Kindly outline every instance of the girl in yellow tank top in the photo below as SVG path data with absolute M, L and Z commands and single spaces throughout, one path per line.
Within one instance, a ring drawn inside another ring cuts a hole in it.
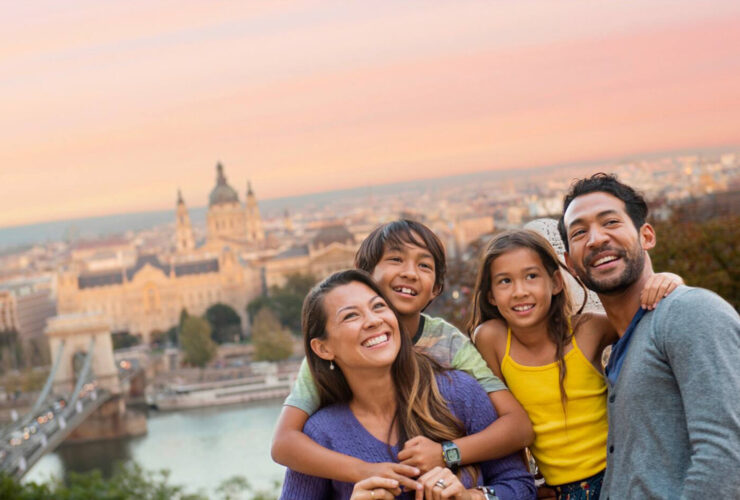
M 535 436 L 531 451 L 547 483 L 561 500 L 597 499 L 606 463 L 607 414 L 605 397 L 606 387 L 602 374 L 600 358 L 604 347 L 617 339 L 616 333 L 603 314 L 573 314 L 570 298 L 559 269 L 567 270 L 547 240 L 533 231 L 517 230 L 500 233 L 490 242 L 483 256 L 474 294 L 472 316 L 468 329 L 473 341 L 496 375 L 502 378 L 527 412 L 533 424 Z M 643 303 L 652 308 L 658 300 L 683 282 L 679 276 L 658 273 L 643 291 Z

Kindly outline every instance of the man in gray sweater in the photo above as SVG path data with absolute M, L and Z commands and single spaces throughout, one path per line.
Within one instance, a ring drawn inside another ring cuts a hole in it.
M 656 233 L 646 221 L 647 205 L 640 195 L 611 175 L 597 174 L 573 184 L 564 201 L 564 212 L 558 226 L 566 246 L 566 262 L 588 287 L 598 293 L 609 319 L 620 335 L 607 365 L 609 426 L 606 473 L 601 494 L 601 499 L 740 499 L 740 318 L 732 306 L 710 291 L 682 286 L 661 301 L 654 310 L 642 309 L 639 294 L 653 270 L 647 251 L 656 245 Z

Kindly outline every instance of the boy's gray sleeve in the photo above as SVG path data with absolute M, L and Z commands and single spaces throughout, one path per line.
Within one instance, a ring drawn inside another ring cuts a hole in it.
M 491 371 L 486 362 L 472 343 L 466 337 L 455 354 L 451 366 L 452 368 L 463 371 L 475 378 L 484 390 L 488 393 L 504 390 L 508 390 L 505 384 Z
M 713 293 L 699 289 L 693 289 L 668 309 L 660 335 L 683 400 L 691 450 L 691 461 L 682 492 L 681 499 L 710 498 L 735 498 L 740 490 L 740 372 L 740 317 L 729 304 Z
M 306 358 L 304 358 L 301 365 L 295 381 L 290 393 L 284 402 L 284 405 L 292 406 L 301 409 L 310 416 L 318 410 L 320 405 L 320 401 L 318 391 L 307 363 Z

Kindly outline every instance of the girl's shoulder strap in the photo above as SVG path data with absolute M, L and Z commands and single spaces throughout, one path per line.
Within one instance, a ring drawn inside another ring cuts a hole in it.
M 512 334 L 511 329 L 510 327 L 507 327 L 507 334 L 506 347 L 504 357 L 510 357 L 510 347 Z

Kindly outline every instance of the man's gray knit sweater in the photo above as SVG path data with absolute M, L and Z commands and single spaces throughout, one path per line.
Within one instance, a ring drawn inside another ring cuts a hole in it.
M 656 310 L 646 313 L 635 329 L 618 381 L 608 392 L 609 430 L 607 446 L 607 471 L 600 499 L 740 499 L 740 319 L 733 307 L 715 294 L 706 290 L 681 286 L 660 302 Z

